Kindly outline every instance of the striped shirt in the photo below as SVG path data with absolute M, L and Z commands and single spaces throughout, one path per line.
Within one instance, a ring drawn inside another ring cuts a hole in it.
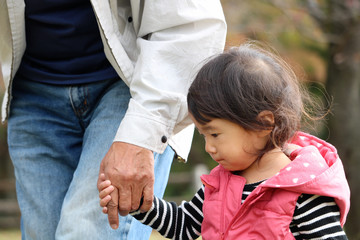
M 204 186 L 202 186 L 194 196 L 191 201 L 187 202 L 183 201 L 179 207 L 175 202 L 169 202 L 155 197 L 150 211 L 145 213 L 133 212 L 132 215 L 141 222 L 152 227 L 165 237 L 175 239 L 197 239 L 201 234 L 201 226 L 203 219 L 202 207 L 204 199 Z M 340 224 L 340 214 L 339 209 L 333 198 L 317 195 L 301 194 L 297 201 L 292 221 L 290 225 L 290 230 L 296 239 L 326 239 L 340 240 L 348 239 Z M 242 196 L 242 203 L 247 197 L 261 182 L 250 184 L 245 184 Z

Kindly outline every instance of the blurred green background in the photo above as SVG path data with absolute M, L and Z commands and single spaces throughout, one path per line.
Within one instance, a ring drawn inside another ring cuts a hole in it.
M 306 130 L 336 146 L 343 162 L 351 190 L 351 207 L 345 229 L 349 239 L 360 239 L 360 231 L 359 227 L 360 217 L 360 183 L 360 153 L 358 146 L 360 139 L 360 131 L 357 126 L 360 116 L 360 0 L 241 0 L 221 0 L 228 25 L 227 47 L 236 46 L 249 39 L 262 41 L 277 49 L 279 53 L 295 69 L 303 83 L 317 97 L 317 101 L 326 106 L 331 102 L 331 115 Z M 190 199 L 200 184 L 198 176 L 214 167 L 215 163 L 204 151 L 204 141 L 196 131 L 188 163 L 182 163 L 174 161 L 168 186 L 165 193 L 165 199 L 178 202 Z M 8 155 L 6 141 L 6 124 L 0 126 L 0 239 L 19 239 L 19 220 L 20 216 L 16 202 L 15 185 L 12 165 Z M 4 88 L 1 84 L 0 95 L 2 95 Z

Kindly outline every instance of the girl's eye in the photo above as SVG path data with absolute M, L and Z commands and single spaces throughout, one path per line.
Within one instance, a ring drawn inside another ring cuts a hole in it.
M 218 135 L 216 132 L 215 134 L 211 134 L 211 136 L 216 138 Z

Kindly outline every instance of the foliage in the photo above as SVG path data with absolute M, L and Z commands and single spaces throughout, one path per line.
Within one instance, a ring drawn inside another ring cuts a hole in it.
M 352 182 L 352 197 L 359 199 L 360 191 L 356 184 L 356 180 L 360 157 L 356 145 L 360 141 L 356 123 L 360 117 L 359 110 L 350 111 L 359 106 L 359 86 L 360 78 L 358 73 L 360 58 L 360 18 L 359 14 L 360 0 L 258 0 L 221 0 L 228 25 L 227 47 L 238 45 L 248 39 L 260 40 L 267 43 L 274 48 L 295 68 L 297 73 L 313 94 L 323 100 L 330 100 L 335 108 L 333 114 L 329 116 L 330 120 L 322 121 L 323 126 L 318 130 L 316 135 L 327 140 L 332 132 L 330 139 L 335 142 L 340 154 L 346 159 L 345 164 L 349 178 Z M 204 150 L 204 139 L 195 131 L 191 152 L 187 164 L 174 161 L 172 173 L 191 172 L 198 163 L 205 163 L 211 170 L 216 164 Z M 5 125 L 1 125 L 0 130 L 0 178 L 4 175 L 10 163 L 7 153 L 5 141 L 6 137 Z M 192 195 L 193 191 L 190 184 L 174 185 L 169 184 L 164 196 L 169 197 L 176 195 L 181 196 L 185 199 Z M 352 206 L 353 211 L 360 215 L 358 203 L 360 200 L 354 200 Z M 352 218 L 354 227 L 359 221 L 354 214 Z M 357 232 L 358 228 L 350 231 Z

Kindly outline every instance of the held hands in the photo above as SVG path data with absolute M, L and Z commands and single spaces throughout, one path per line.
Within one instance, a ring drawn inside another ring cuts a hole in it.
M 110 195 L 114 190 L 115 189 L 113 185 L 112 187 L 110 180 L 105 180 L 105 176 L 104 174 L 100 174 L 99 178 L 98 189 L 99 191 L 100 205 L 103 209 L 102 208 L 103 213 L 107 214 L 108 213 L 108 209 L 107 206 L 109 203 L 111 199 L 111 195 Z
M 103 212 L 107 213 L 110 226 L 114 229 L 118 228 L 119 222 L 118 212 L 122 216 L 126 215 L 131 211 L 139 209 L 142 211 L 148 211 L 151 207 L 153 198 L 154 172 L 154 161 L 153 154 L 150 150 L 130 144 L 122 142 L 114 142 L 108 152 L 105 156 L 101 163 L 97 187 L 99 191 L 100 204 L 103 208 Z M 140 200 L 143 196 L 143 203 L 140 207 Z

